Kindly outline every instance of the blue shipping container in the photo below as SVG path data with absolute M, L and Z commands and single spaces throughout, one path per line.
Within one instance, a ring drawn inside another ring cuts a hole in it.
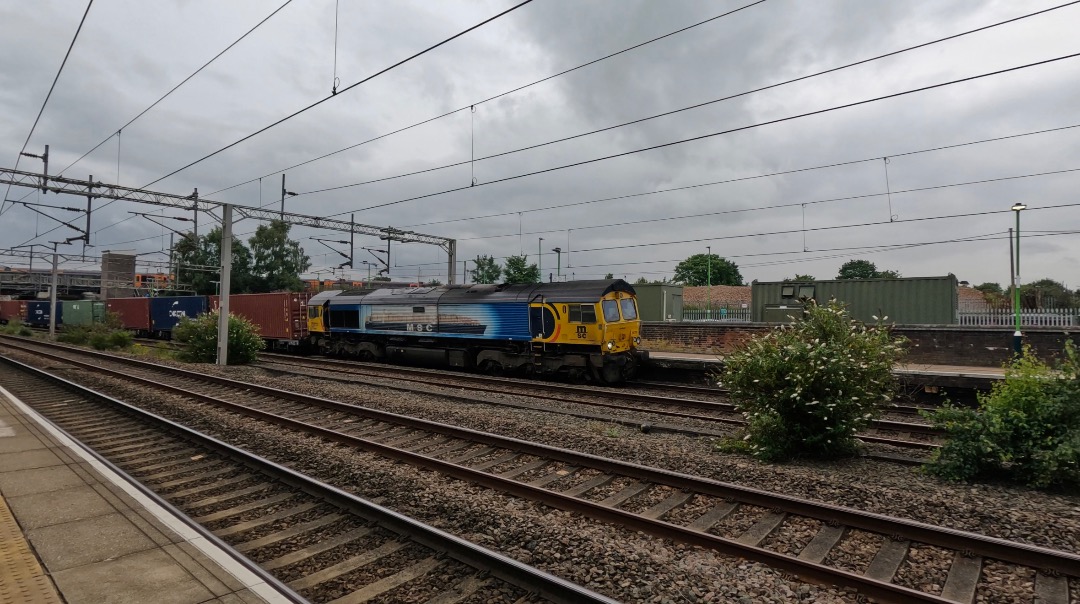
M 26 307 L 27 311 L 26 324 L 39 327 L 48 327 L 50 320 L 50 301 L 28 301 Z M 58 300 L 56 306 L 57 315 L 56 324 L 61 326 L 63 314 L 63 304 Z
M 159 333 L 171 332 L 181 319 L 185 317 L 192 319 L 207 312 L 207 298 L 203 296 L 185 296 L 181 297 L 159 297 L 150 299 L 151 331 Z

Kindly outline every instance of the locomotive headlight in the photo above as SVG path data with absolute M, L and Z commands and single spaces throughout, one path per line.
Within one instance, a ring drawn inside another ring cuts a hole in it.
M 640 341 L 640 337 L 636 336 L 633 338 L 633 342 L 635 346 L 638 345 L 640 345 L 641 339 Z
M 614 348 L 615 344 L 614 340 L 611 340 L 607 342 L 606 346 L 608 350 L 612 350 Z

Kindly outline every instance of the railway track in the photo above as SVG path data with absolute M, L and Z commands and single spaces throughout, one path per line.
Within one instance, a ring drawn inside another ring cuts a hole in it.
M 68 351 L 65 356 L 42 352 L 35 346 L 35 353 L 55 361 L 77 365 L 221 408 L 348 446 L 361 449 L 538 502 L 683 543 L 692 544 L 764 563 L 814 581 L 850 587 L 884 602 L 971 602 L 981 582 L 986 586 L 982 568 L 1002 565 L 1032 570 L 1036 577 L 1032 591 L 1045 603 L 1069 602 L 1069 582 L 1080 580 L 1079 555 L 806 500 L 576 452 L 225 379 L 125 360 L 123 372 L 70 358 L 84 351 Z M 946 556 L 947 566 L 940 593 L 927 593 L 901 585 L 904 564 L 917 564 L 928 549 Z M 854 544 L 876 550 L 862 573 L 845 568 L 845 552 Z M 770 548 L 773 536 L 794 532 L 803 536 L 788 554 Z
M 489 394 L 501 394 L 589 406 L 605 410 L 629 412 L 655 416 L 645 420 L 630 420 L 622 416 L 602 415 L 576 412 L 565 408 L 546 408 L 542 410 L 630 426 L 635 429 L 718 437 L 730 436 L 728 431 L 709 429 L 708 424 L 744 425 L 745 421 L 732 403 L 721 400 L 708 400 L 638 392 L 626 389 L 585 387 L 547 382 L 525 381 L 416 368 L 384 365 L 321 358 L 315 359 L 276 354 L 262 354 L 262 359 L 276 365 L 334 373 L 329 379 L 342 380 L 342 376 L 365 377 L 394 380 L 393 384 L 370 382 L 365 383 L 413 393 L 436 394 L 431 388 L 459 389 L 464 385 Z M 904 448 L 926 450 L 936 448 L 936 441 L 944 435 L 941 431 L 925 423 L 876 420 L 869 427 L 877 433 L 866 433 L 859 435 L 864 441 Z M 523 407 L 522 403 L 478 398 L 440 390 L 437 395 L 467 402 Z M 723 390 L 699 387 L 676 391 L 699 396 L 724 397 Z M 878 455 L 881 460 L 919 465 L 923 460 L 887 455 Z M 667 423 L 657 418 L 681 420 L 693 425 Z
M 75 439 L 203 527 L 204 533 L 232 546 L 233 554 L 295 602 L 361 602 L 370 600 L 450 603 L 463 601 L 588 602 L 611 604 L 613 600 L 462 540 L 179 425 L 40 370 L 0 356 L 0 379 L 5 387 Z

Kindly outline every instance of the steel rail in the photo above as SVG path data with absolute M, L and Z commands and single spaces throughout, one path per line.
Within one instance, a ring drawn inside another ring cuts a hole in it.
M 526 453 L 567 463 L 645 480 L 658 484 L 821 520 L 829 524 L 840 524 L 880 534 L 901 536 L 912 541 L 1026 566 L 1058 572 L 1080 578 L 1080 555 L 900 518 L 818 502 L 662 469 L 612 459 L 451 425 L 435 422 L 234 380 L 76 349 L 67 349 L 72 352 L 92 354 L 112 361 L 137 365 L 199 381 L 240 389 L 266 396 L 314 405 L 350 414 L 363 414 L 369 418 Z M 468 469 L 458 465 L 400 450 L 328 429 L 328 438 L 346 438 L 379 451 L 421 464 L 431 463 L 455 472 Z M 111 371 L 98 366 L 57 356 L 63 362 L 83 365 L 101 371 Z M 258 410 L 251 410 L 271 420 L 277 415 Z M 151 380 L 126 376 L 125 379 L 142 379 L 149 385 L 163 386 Z M 305 426 L 302 422 L 281 418 L 290 425 Z M 223 401 L 215 403 L 251 409 L 242 405 Z M 718 546 L 731 541 L 716 537 Z M 214 398 L 194 392 L 195 397 Z M 493 475 L 485 474 L 484 479 L 491 480 Z M 739 551 L 746 546 L 738 544 Z
M 102 401 L 144 421 L 161 426 L 190 440 L 280 479 L 290 485 L 387 528 L 433 550 L 444 552 L 452 558 L 530 592 L 538 594 L 554 602 L 569 604 L 592 602 L 599 604 L 618 604 L 614 600 L 566 580 L 547 573 L 370 502 L 341 489 L 316 480 L 301 473 L 160 416 L 45 371 L 0 355 L 1 361 L 87 397 Z M 293 593 L 295 602 L 308 602 L 254 563 L 237 552 L 233 556 L 276 586 L 281 584 L 286 594 Z M 105 373 L 124 375 L 120 372 L 99 368 Z M 194 392 L 186 395 L 209 399 Z M 156 384 L 163 388 L 179 390 L 162 384 Z M 64 362 L 72 361 L 52 355 Z M 216 543 L 222 542 L 211 534 Z M 225 544 L 226 551 L 233 549 Z

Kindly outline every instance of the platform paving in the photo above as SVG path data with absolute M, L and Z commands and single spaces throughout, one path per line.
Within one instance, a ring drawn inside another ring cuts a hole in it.
M 19 602 L 118 604 L 248 604 L 289 601 L 274 589 L 99 462 L 56 433 L 0 385 L 0 604 Z

